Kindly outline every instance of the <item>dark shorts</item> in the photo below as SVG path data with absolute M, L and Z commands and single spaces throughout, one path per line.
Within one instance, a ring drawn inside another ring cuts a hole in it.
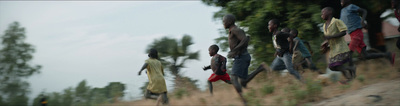
M 232 69 L 231 75 L 233 75 L 243 79 L 246 79 L 248 74 L 248 68 L 250 64 L 251 57 L 249 53 L 247 51 L 243 53 L 242 54 L 235 57 L 234 58 Z

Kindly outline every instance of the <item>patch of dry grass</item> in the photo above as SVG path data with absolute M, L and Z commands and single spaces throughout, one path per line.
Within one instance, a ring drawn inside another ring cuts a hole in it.
M 327 85 L 322 85 L 317 82 L 316 77 L 319 75 L 308 70 L 302 75 L 305 79 L 308 79 L 306 84 L 304 84 L 295 79 L 292 75 L 281 76 L 275 72 L 263 72 L 256 76 L 255 79 L 248 84 L 248 89 L 244 89 L 244 95 L 249 102 L 249 105 L 293 105 L 306 104 L 310 102 L 316 102 L 333 97 L 362 88 L 363 86 L 381 82 L 400 78 L 400 66 L 393 67 L 384 59 L 376 59 L 360 62 L 357 65 L 357 78 L 347 85 L 342 85 L 336 82 L 332 82 Z M 170 92 L 168 95 L 170 99 L 170 105 L 242 105 L 238 95 L 232 86 L 221 81 L 214 84 L 214 96 L 210 95 L 208 90 L 204 91 L 193 90 L 187 91 L 189 95 L 183 95 L 180 99 L 176 97 L 175 92 Z M 138 100 L 136 101 L 116 103 L 111 105 L 156 105 L 155 100 Z M 399 63 L 399 58 L 395 61 Z M 109 103 L 104 105 L 110 105 Z

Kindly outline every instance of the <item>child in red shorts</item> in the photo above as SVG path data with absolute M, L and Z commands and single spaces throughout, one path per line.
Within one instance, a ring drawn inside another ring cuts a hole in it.
M 341 4 L 343 7 L 341 11 L 341 15 L 340 19 L 345 23 L 348 28 L 347 32 L 350 36 L 351 37 L 351 41 L 349 45 L 349 49 L 351 50 L 351 54 L 355 51 L 359 53 L 360 54 L 359 56 L 363 59 L 364 59 L 387 58 L 393 66 L 395 57 L 395 53 L 388 52 L 384 53 L 368 53 L 366 50 L 366 46 L 363 40 L 364 35 L 361 29 L 366 26 L 364 23 L 365 17 L 366 19 L 367 12 L 366 10 L 357 6 L 353 4 L 351 4 L 351 0 L 341 0 Z M 361 19 L 358 13 L 360 12 L 362 13 L 362 17 Z M 352 62 L 349 63 L 352 64 Z
M 219 47 L 216 45 L 211 45 L 209 48 L 209 55 L 212 56 L 211 63 L 211 65 L 203 67 L 203 71 L 204 70 L 212 69 L 213 70 L 213 74 L 208 78 L 209 89 L 212 96 L 213 92 L 212 82 L 215 82 L 219 80 L 223 80 L 225 82 L 229 84 L 231 84 L 231 83 L 230 79 L 229 74 L 226 73 L 226 62 L 227 62 L 225 57 L 218 54 L 216 53 L 219 51 Z

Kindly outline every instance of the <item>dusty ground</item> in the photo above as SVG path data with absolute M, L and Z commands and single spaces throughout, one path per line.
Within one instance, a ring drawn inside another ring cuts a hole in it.
M 400 79 L 396 79 L 396 80 L 387 81 L 365 86 L 358 90 L 347 92 L 339 96 L 334 97 L 326 100 L 321 101 L 317 103 L 313 103 L 312 105 L 354 105 L 363 106 L 374 105 L 395 106 L 400 106 Z

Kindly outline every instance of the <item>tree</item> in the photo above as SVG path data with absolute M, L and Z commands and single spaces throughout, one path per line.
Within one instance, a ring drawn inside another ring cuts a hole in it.
M 62 102 L 61 102 L 60 106 L 71 106 L 74 99 L 74 92 L 72 87 L 71 87 L 64 89 L 62 98 Z
M 41 99 L 43 98 L 47 98 L 45 95 L 47 94 L 43 91 L 33 99 L 32 106 L 41 106 Z
M 321 58 L 321 54 L 314 50 L 319 50 L 319 46 L 322 41 L 321 36 L 323 35 L 321 29 L 323 21 L 320 16 L 321 9 L 328 6 L 333 7 L 336 11 L 333 16 L 340 19 L 340 11 L 341 9 L 340 0 L 263 0 L 202 0 L 206 5 L 220 7 L 222 9 L 214 14 L 214 18 L 221 21 L 222 17 L 226 14 L 230 13 L 236 16 L 238 26 L 242 27 L 251 37 L 250 46 L 250 52 L 252 55 L 254 60 L 251 64 L 258 64 L 261 62 L 272 62 L 274 57 L 272 55 L 275 51 L 271 42 L 272 34 L 268 32 L 267 25 L 268 27 L 268 21 L 274 18 L 281 20 L 281 28 L 285 27 L 296 28 L 299 32 L 299 37 L 309 42 L 314 53 L 313 58 L 314 60 Z M 381 31 L 381 26 L 382 18 L 379 17 L 386 9 L 390 8 L 390 0 L 365 0 L 361 1 L 353 0 L 353 3 L 368 10 L 368 14 L 366 18 L 368 25 L 368 32 L 370 44 L 373 48 L 377 48 L 383 51 L 386 50 L 382 46 L 383 39 Z M 222 30 L 223 37 L 215 39 L 218 44 L 222 47 L 226 47 L 227 35 L 226 31 Z
M 49 93 L 42 92 L 36 97 L 34 99 L 32 106 L 36 106 L 40 105 L 40 100 L 45 96 L 48 102 L 48 105 L 65 106 L 77 105 L 82 106 L 98 105 L 103 103 L 116 102 L 122 98 L 124 96 L 125 84 L 118 82 L 112 82 L 110 83 L 106 86 L 102 88 L 93 88 L 93 89 L 88 86 L 87 85 L 86 80 L 81 80 L 83 81 L 79 82 L 78 86 L 74 88 L 73 87 L 69 87 L 65 89 L 61 93 L 57 92 Z M 0 98 L 0 104 L 2 99 L 3 98 Z
M 111 103 L 112 102 L 118 102 L 118 100 L 119 100 L 124 96 L 125 84 L 123 84 L 119 82 L 112 82 L 110 83 L 104 88 L 107 94 L 106 95 L 107 98 L 112 99 Z
M 75 89 L 75 99 L 77 100 L 75 100 L 78 104 L 79 105 L 88 105 L 90 98 L 89 100 L 90 87 L 86 85 L 86 80 L 82 80 Z
M 14 105 L 27 105 L 27 99 L 26 94 L 29 93 L 29 84 L 21 78 L 26 78 L 38 72 L 41 67 L 40 65 L 31 65 L 30 62 L 33 58 L 32 54 L 35 50 L 33 46 L 25 42 L 25 28 L 21 27 L 18 22 L 14 22 L 10 24 L 4 35 L 1 36 L 2 43 L 0 51 L 0 92 L 2 95 L 4 102 L 9 105 L 13 105 L 13 103 L 17 103 L 16 100 L 19 103 Z
M 62 94 L 61 94 L 57 92 L 52 92 L 54 93 L 50 93 L 48 98 L 45 98 L 48 100 L 48 104 L 47 105 L 51 106 L 60 105 L 62 103 L 63 99 L 62 98 Z
M 185 84 L 189 81 L 184 81 L 189 78 L 184 78 L 181 76 L 180 69 L 185 67 L 185 62 L 186 64 L 188 60 L 198 60 L 199 55 L 199 51 L 195 52 L 190 52 L 189 50 L 189 46 L 193 44 L 192 39 L 192 37 L 188 35 L 184 35 L 181 40 L 177 40 L 172 38 L 166 37 L 160 38 L 162 39 L 157 39 L 151 44 L 150 44 L 146 50 L 146 52 L 153 48 L 157 50 L 159 54 L 160 59 L 164 66 L 166 66 L 171 73 L 175 76 L 175 84 L 176 86 L 180 86 L 187 85 Z M 193 83 L 191 84 L 195 86 Z M 196 88 L 198 87 L 193 87 Z
M 106 88 L 93 88 L 91 91 L 90 98 L 91 96 L 91 104 L 94 105 L 105 103 L 106 103 L 108 98 L 106 97 L 107 93 L 105 89 Z
M 252 64 L 259 64 L 262 62 L 266 62 L 270 63 L 274 59 L 273 54 L 275 50 L 272 43 L 272 34 L 268 30 L 268 21 L 272 19 L 279 19 L 281 23 L 281 28 L 286 27 L 292 28 L 296 28 L 299 32 L 299 36 L 303 39 L 309 41 L 313 46 L 313 50 L 319 50 L 318 44 L 322 42 L 320 38 L 322 34 L 318 25 L 323 22 L 320 16 L 320 12 L 321 8 L 318 0 L 300 0 L 302 1 L 294 0 L 234 0 L 201 0 L 206 4 L 212 6 L 221 7 L 221 10 L 214 14 L 214 18 L 221 21 L 223 16 L 226 14 L 232 14 L 236 17 L 236 21 L 237 25 L 245 30 L 247 34 L 251 36 L 250 47 L 249 45 L 250 50 L 248 51 L 252 54 L 254 61 L 252 61 Z M 227 37 L 227 33 L 223 33 L 222 37 L 216 39 L 216 42 L 222 47 L 227 47 Z

